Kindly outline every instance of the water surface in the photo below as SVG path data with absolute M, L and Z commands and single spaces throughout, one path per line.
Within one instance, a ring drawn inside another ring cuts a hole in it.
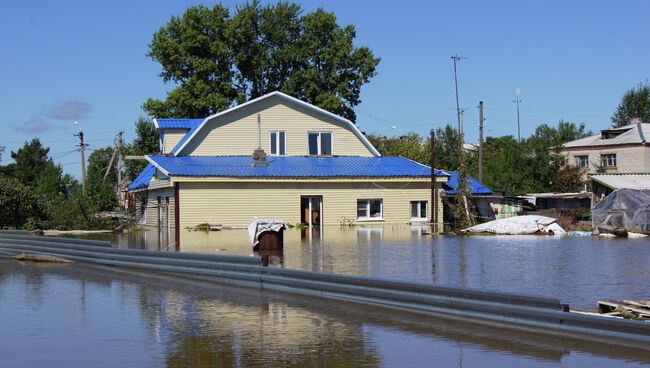
M 169 277 L 120 269 L 77 264 L 41 266 L 0 259 L 0 356 L 3 367 L 342 367 L 421 367 L 425 366 L 460 367 L 632 367 L 650 363 L 650 354 L 547 336 L 539 336 L 436 319 L 370 307 L 278 293 L 185 281 L 177 277 Z
M 650 299 L 650 239 L 613 239 L 598 237 L 567 237 L 534 235 L 526 236 L 432 236 L 423 234 L 421 227 L 395 226 L 380 227 L 327 227 L 320 235 L 291 228 L 285 232 L 285 248 L 282 256 L 271 256 L 269 260 L 273 266 L 316 271 L 411 280 L 443 285 L 522 293 L 561 298 L 562 303 L 568 303 L 574 308 L 594 308 L 598 299 Z M 253 255 L 245 230 L 228 230 L 219 232 L 183 232 L 180 250 L 184 251 L 220 254 Z M 174 250 L 167 241 L 165 231 L 161 237 L 155 229 L 108 237 L 119 247 Z

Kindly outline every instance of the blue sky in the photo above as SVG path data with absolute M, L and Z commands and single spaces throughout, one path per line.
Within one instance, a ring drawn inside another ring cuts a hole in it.
M 461 106 L 467 109 L 464 125 L 468 141 L 475 141 L 478 135 L 478 100 L 485 101 L 486 135 L 517 134 L 514 88 L 521 88 L 521 114 L 522 136 L 527 136 L 542 122 L 554 124 L 561 119 L 586 123 L 589 129 L 596 130 L 607 127 L 612 113 L 624 91 L 650 79 L 650 52 L 647 16 L 650 12 L 650 1 L 447 1 L 300 1 L 305 12 L 321 7 L 336 14 L 341 24 L 354 24 L 357 30 L 357 44 L 369 46 L 382 59 L 375 78 L 362 89 L 362 102 L 357 108 L 359 127 L 365 131 L 391 135 L 414 131 L 425 135 L 430 128 L 455 123 L 452 54 L 468 57 L 459 63 L 459 85 Z M 163 98 L 170 87 L 159 78 L 160 66 L 145 56 L 152 34 L 174 15 L 180 15 L 188 6 L 212 2 L 159 0 L 155 1 L 4 1 L 0 7 L 0 83 L 0 144 L 7 147 L 1 165 L 10 162 L 9 153 L 33 137 L 39 137 L 68 173 L 79 176 L 79 155 L 72 151 L 77 140 L 73 120 L 82 123 L 90 149 L 111 145 L 116 132 L 124 129 L 127 140 L 134 138 L 133 123 L 142 114 L 141 105 L 149 97 Z M 241 2 L 223 1 L 232 9 Z

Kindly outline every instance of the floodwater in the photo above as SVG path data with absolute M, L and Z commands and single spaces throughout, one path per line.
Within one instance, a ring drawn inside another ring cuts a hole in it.
M 335 227 L 326 227 L 321 234 L 293 229 L 285 231 L 284 239 L 285 249 L 281 255 L 270 255 L 268 261 L 272 266 L 326 272 L 416 281 L 442 285 L 521 293 L 558 298 L 573 308 L 593 309 L 598 299 L 650 299 L 650 239 L 614 239 L 598 237 L 522 236 L 432 236 L 423 234 L 423 228 L 403 226 L 367 227 Z M 219 232 L 182 232 L 180 251 L 243 255 L 253 255 L 246 230 L 226 230 Z M 167 233 L 153 230 L 101 236 L 120 247 L 168 250 L 175 250 L 169 245 Z
M 186 281 L 181 279 L 120 269 L 78 264 L 38 266 L 0 258 L 0 367 L 257 367 L 425 367 L 632 367 L 650 364 L 650 355 L 623 348 L 604 347 L 597 344 L 490 328 L 356 305 L 278 293 Z M 428 246 L 455 249 L 456 257 L 460 246 L 445 238 L 445 245 Z M 401 246 L 388 243 L 376 251 L 390 256 L 389 248 Z M 417 268 L 425 262 L 413 262 L 396 268 Z M 382 275 L 393 268 L 389 263 L 375 262 L 382 265 Z M 450 262 L 455 258 L 448 254 L 439 257 Z M 322 268 L 335 267 L 328 261 L 323 261 Z M 327 259 L 340 253 L 325 252 Z M 287 254 L 287 265 L 301 260 L 290 260 Z M 416 253 L 405 258 L 418 258 Z M 378 270 L 374 265 L 367 270 Z

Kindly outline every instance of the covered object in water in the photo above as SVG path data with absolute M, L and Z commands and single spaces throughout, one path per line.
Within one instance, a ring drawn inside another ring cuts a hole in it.
M 650 234 L 650 189 L 642 189 L 644 190 L 622 188 L 614 191 L 608 195 L 592 208 L 592 222 L 594 233 L 597 233 L 599 225 L 603 224 L 612 225 L 617 225 L 623 227 L 630 232 Z
M 563 228 L 558 225 L 555 218 L 535 215 L 525 215 L 523 216 L 518 216 L 491 221 L 462 230 L 463 233 L 488 233 L 510 235 L 519 235 L 541 233 L 545 233 L 555 235 L 565 235 L 566 233 Z
M 254 250 L 279 250 L 283 249 L 283 231 L 287 228 L 283 220 L 276 220 L 260 219 L 254 218 L 248 226 L 249 237 Z

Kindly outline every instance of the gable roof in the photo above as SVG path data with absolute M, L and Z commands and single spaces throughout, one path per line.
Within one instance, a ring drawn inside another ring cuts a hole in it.
M 161 155 L 145 156 L 149 162 L 164 174 L 174 176 L 203 176 L 226 177 L 267 177 L 284 178 L 316 177 L 320 178 L 351 177 L 430 177 L 432 171 L 429 167 L 402 157 L 372 157 L 350 156 L 320 157 L 298 156 L 267 156 L 268 167 L 253 167 L 251 155 L 241 156 L 181 156 L 177 157 Z M 440 170 L 434 170 L 435 175 L 439 177 L 446 177 L 450 175 Z
M 194 128 L 200 124 L 205 118 L 194 119 L 180 118 L 160 118 L 162 119 L 153 118 L 152 124 L 155 129 L 190 129 Z
M 334 119 L 347 125 L 368 149 L 377 157 L 382 156 L 362 133 L 356 125 L 349 120 L 318 107 L 278 91 L 274 91 L 231 108 L 204 118 L 201 123 L 191 129 L 172 152 L 173 156 L 177 156 L 185 147 L 198 133 L 206 124 L 210 120 L 224 115 L 237 110 L 246 106 L 251 105 L 275 96 L 289 102 L 297 104 L 310 110 Z
M 581 147 L 602 146 L 629 144 L 641 144 L 647 142 L 647 137 L 650 137 L 650 123 L 644 123 L 640 122 L 617 128 L 601 130 L 601 133 L 591 136 L 568 142 L 562 145 L 563 148 Z M 603 133 L 619 133 L 617 136 L 609 139 L 603 139 Z
M 445 194 L 450 195 L 454 195 L 458 193 L 458 189 L 459 173 L 456 171 L 446 171 L 450 176 L 447 182 L 443 184 Z M 493 193 L 490 188 L 487 187 L 472 177 L 468 176 L 469 181 L 468 184 L 471 195 L 492 195 Z

